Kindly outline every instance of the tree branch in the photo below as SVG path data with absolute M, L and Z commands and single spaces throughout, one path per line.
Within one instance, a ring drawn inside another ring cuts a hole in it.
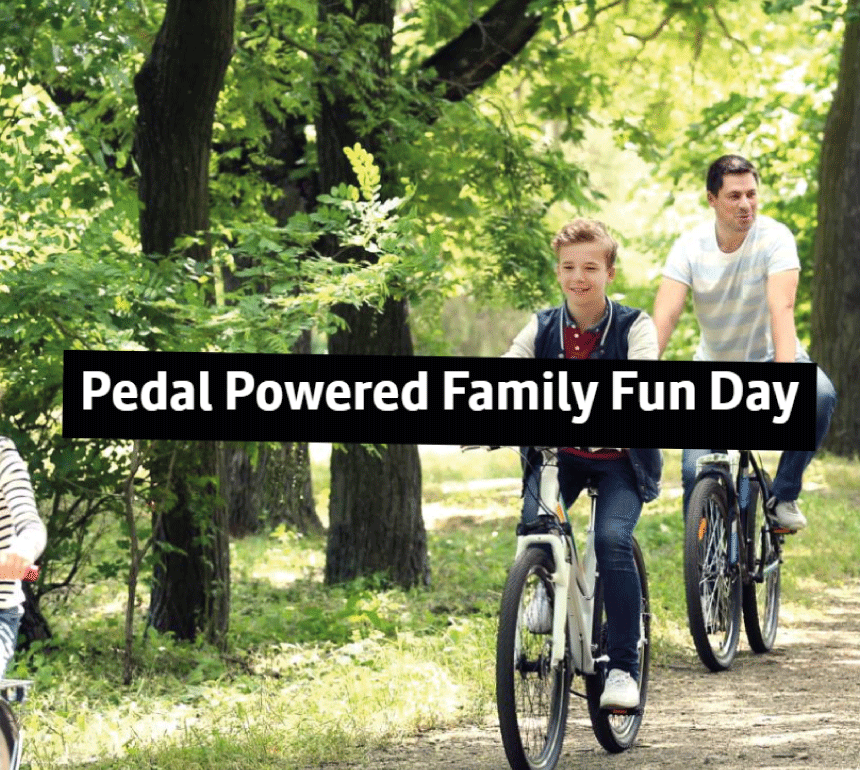
M 724 20 L 720 15 L 715 4 L 711 9 L 717 22 L 727 39 L 739 46 L 748 53 L 751 51 L 744 41 L 732 35 L 728 28 L 728 27 Z
M 528 11 L 532 0 L 500 0 L 457 37 L 438 50 L 422 63 L 421 70 L 435 70 L 433 82 L 447 84 L 442 98 L 452 102 L 460 101 L 483 85 L 519 53 L 538 31 L 542 22 L 542 15 Z

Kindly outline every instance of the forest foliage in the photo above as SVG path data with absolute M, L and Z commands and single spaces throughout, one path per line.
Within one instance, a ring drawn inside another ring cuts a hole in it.
M 530 11 L 543 17 L 540 31 L 519 55 L 477 93 L 452 103 L 422 65 L 491 4 L 428 0 L 399 6 L 387 100 L 361 117 L 366 126 L 380 126 L 390 141 L 376 158 L 360 146 L 346 148 L 356 184 L 316 190 L 314 116 L 328 79 L 359 94 L 380 89 L 370 59 L 376 30 L 338 15 L 322 37 L 315 3 L 298 0 L 240 4 L 234 53 L 217 111 L 211 167 L 211 232 L 188 237 L 212 238 L 212 260 L 152 259 L 140 252 L 134 138 L 136 111 L 133 82 L 158 29 L 164 4 L 148 0 L 15 0 L 0 7 L 0 216 L 0 360 L 4 398 L 0 430 L 15 440 L 29 465 L 52 532 L 41 591 L 72 582 L 105 513 L 123 516 L 121 489 L 130 472 L 130 447 L 119 442 L 75 441 L 61 437 L 62 356 L 65 349 L 287 352 L 301 331 L 330 332 L 336 327 L 335 303 L 380 303 L 390 296 L 405 297 L 413 304 L 419 351 L 456 352 L 439 333 L 447 301 L 468 296 L 480 308 L 528 310 L 555 300 L 549 237 L 566 218 L 581 211 L 605 218 L 644 268 L 625 274 L 618 290 L 648 308 L 658 267 L 672 237 L 702 210 L 702 177 L 708 160 L 725 151 L 739 151 L 758 163 L 765 181 L 767 210 L 796 232 L 808 287 L 821 130 L 835 82 L 842 7 L 831 4 L 813 8 L 791 0 L 767 1 L 762 8 L 730 2 L 533 2 Z M 324 234 L 373 254 L 374 261 L 352 265 L 317 252 Z M 124 541 L 97 565 L 104 574 L 117 574 L 128 561 Z M 303 150 L 290 167 L 273 151 L 286 127 L 293 131 L 288 143 Z M 674 338 L 670 356 L 688 356 L 694 333 L 690 324 Z M 802 289 L 800 334 L 808 336 L 809 288 Z M 283 224 L 274 213 L 289 195 L 296 212 Z

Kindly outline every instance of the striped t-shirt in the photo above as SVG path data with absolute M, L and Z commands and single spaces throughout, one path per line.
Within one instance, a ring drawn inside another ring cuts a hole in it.
M 758 215 L 740 248 L 732 253 L 723 253 L 717 245 L 714 221 L 703 223 L 677 239 L 668 256 L 663 275 L 691 287 L 695 312 L 700 326 L 701 338 L 693 360 L 765 362 L 775 357 L 766 289 L 768 275 L 800 268 L 794 236 L 786 226 L 766 216 Z M 804 353 L 800 342 L 796 341 L 797 356 Z
M 28 471 L 13 442 L 5 437 L 0 437 L 0 551 L 11 551 L 27 559 L 31 564 L 41 555 L 46 543 L 46 529 L 38 514 Z M 19 580 L 0 580 L 0 608 L 5 609 L 20 605 L 25 600 Z

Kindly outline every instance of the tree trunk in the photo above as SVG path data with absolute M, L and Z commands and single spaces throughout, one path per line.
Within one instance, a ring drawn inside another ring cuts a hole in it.
M 155 485 L 154 538 L 155 561 L 149 613 L 150 626 L 161 632 L 168 632 L 183 640 L 194 640 L 202 630 L 208 641 L 220 646 L 228 630 L 230 597 L 230 575 L 227 509 L 219 500 L 212 479 L 224 474 L 223 447 L 213 442 L 170 443 L 171 457 L 163 453 L 151 461 L 150 470 L 153 479 L 163 480 L 170 490 Z M 164 506 L 163 515 L 158 519 L 158 506 Z
M 839 398 L 824 447 L 840 455 L 850 456 L 856 453 L 860 434 L 860 21 L 855 20 L 846 25 L 837 87 L 826 123 L 822 145 L 819 176 L 818 219 L 814 247 L 814 279 L 812 297 L 812 355 L 832 380 Z M 860 1 L 851 0 L 849 10 L 860 11 Z
M 180 639 L 194 640 L 203 623 L 203 609 L 206 604 L 203 585 L 204 562 L 203 531 L 194 513 L 193 501 L 195 497 L 188 483 L 192 473 L 191 469 L 177 464 L 194 456 L 200 461 L 200 451 L 204 446 L 213 461 L 212 444 L 198 445 L 181 444 L 172 447 L 176 454 L 173 458 L 163 455 L 150 461 L 149 470 L 154 481 L 153 546 L 155 559 L 149 611 L 149 624 L 160 632 L 170 632 Z M 196 471 L 202 477 L 206 470 L 201 464 Z
M 140 227 L 142 250 L 153 258 L 167 258 L 179 237 L 202 235 L 203 239 L 182 254 L 204 261 L 209 259 L 209 161 L 215 108 L 232 51 L 236 0 L 168 0 L 163 21 L 150 53 L 134 80 L 139 109 L 135 137 L 135 156 L 139 167 Z M 194 488 L 200 476 L 215 476 L 217 451 L 214 444 L 183 444 L 180 450 L 187 453 L 174 464 L 157 460 L 150 470 L 155 484 L 171 490 L 171 502 L 157 534 L 156 557 L 150 612 L 152 625 L 159 631 L 170 631 L 182 639 L 194 639 L 198 630 L 204 630 L 211 640 L 218 641 L 226 634 L 229 603 L 229 551 L 227 547 L 223 507 L 216 505 L 214 484 Z
M 139 111 L 135 137 L 135 156 L 140 169 L 139 196 L 143 205 L 140 212 L 140 232 L 144 254 L 169 256 L 177 237 L 209 232 L 209 161 L 215 108 L 232 52 L 235 0 L 213 0 L 203 3 L 198 0 L 168 0 L 164 19 L 149 56 L 134 79 Z M 205 241 L 186 252 L 186 256 L 209 259 L 209 244 Z
M 330 518 L 327 549 L 326 582 L 331 584 L 382 571 L 403 587 L 429 582 L 426 535 L 421 514 L 421 477 L 419 457 L 416 446 L 393 446 L 379 448 L 377 457 L 360 445 L 346 445 L 343 450 L 333 452 L 331 464 Z M 335 15 L 349 15 L 359 24 L 373 24 L 388 32 L 375 37 L 376 49 L 366 51 L 366 56 L 376 63 L 376 91 L 355 89 L 351 73 L 328 70 L 320 75 L 320 106 L 316 124 L 320 190 L 324 193 L 342 182 L 356 183 L 343 149 L 358 142 L 380 161 L 384 127 L 377 126 L 369 130 L 362 127 L 368 101 L 374 101 L 377 115 L 387 96 L 384 90 L 390 70 L 394 6 L 392 0 L 355 0 L 349 8 L 340 0 L 320 0 L 319 7 L 321 36 L 326 34 L 326 23 Z M 369 307 L 338 306 L 334 311 L 346 321 L 346 327 L 329 336 L 330 354 L 413 355 L 406 300 L 388 299 L 381 313 Z M 340 258 L 373 262 L 374 256 L 355 248 Z M 390 173 L 382 166 L 383 186 Z
M 421 513 L 421 469 L 417 447 L 413 445 L 390 445 L 378 449 L 378 453 L 359 445 L 348 444 L 332 453 L 331 467 L 330 517 L 325 578 L 329 585 L 380 572 L 399 585 L 406 587 L 430 583 L 426 533 Z M 365 308 L 343 307 L 339 311 L 350 327 L 331 336 L 329 349 L 332 354 L 355 354 L 412 355 L 412 345 L 407 322 L 407 307 L 404 301 L 389 300 L 382 313 L 371 313 Z
M 324 528 L 316 512 L 311 480 L 309 447 L 307 443 L 284 443 L 275 449 L 267 449 L 265 458 L 267 463 L 265 484 L 263 490 L 263 506 L 269 517 L 269 523 L 273 526 L 282 524 L 294 531 L 304 534 L 323 534 Z
M 297 532 L 305 534 L 321 534 L 325 531 L 316 511 L 312 480 L 309 446 L 306 442 L 281 444 L 277 450 L 269 450 L 267 455 L 268 469 L 263 492 L 263 504 L 269 515 L 271 525 L 284 524 Z M 309 354 L 311 350 L 311 331 L 305 331 L 299 338 L 291 350 L 296 354 Z
M 229 512 L 229 532 L 232 537 L 242 537 L 282 524 L 294 531 L 304 534 L 323 534 L 324 528 L 316 512 L 311 476 L 309 448 L 306 442 L 280 444 L 273 447 L 265 444 L 258 446 L 255 463 L 247 452 L 240 448 L 229 449 L 225 460 L 227 477 L 224 494 Z
M 261 446 L 258 450 L 258 460 L 256 465 L 247 451 L 242 446 L 231 446 L 225 449 L 224 470 L 224 481 L 222 494 L 226 501 L 226 507 L 228 511 L 229 533 L 231 537 L 238 538 L 259 532 L 265 526 L 261 517 L 262 509 L 262 488 L 267 466 L 265 458 L 265 448 Z

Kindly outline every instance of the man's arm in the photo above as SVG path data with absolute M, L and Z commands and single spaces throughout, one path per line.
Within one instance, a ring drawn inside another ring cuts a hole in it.
M 685 284 L 669 278 L 664 277 L 655 298 L 653 318 L 657 329 L 657 337 L 659 354 L 661 357 L 677 324 L 684 307 L 689 287 Z
M 795 302 L 799 279 L 799 270 L 793 269 L 768 275 L 766 287 L 767 299 L 771 322 L 771 329 L 775 351 L 775 362 L 794 362 L 796 355 L 796 332 L 794 314 Z

